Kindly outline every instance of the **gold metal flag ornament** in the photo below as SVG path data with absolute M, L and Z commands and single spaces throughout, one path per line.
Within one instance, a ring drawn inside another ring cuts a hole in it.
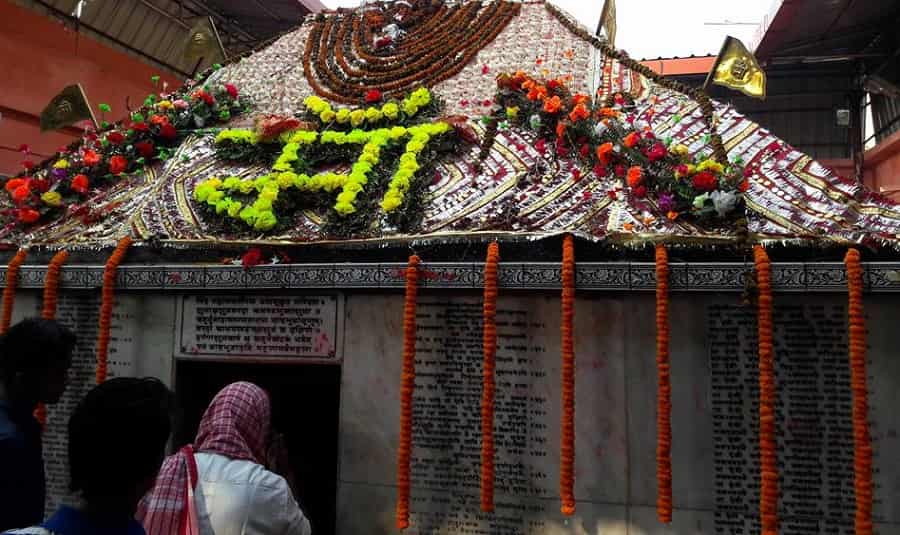
M 766 75 L 754 56 L 744 45 L 741 41 L 728 35 L 723 45 L 720 53 L 704 85 L 704 89 L 711 83 L 724 86 L 741 92 L 751 97 L 765 99 L 766 93 Z
M 185 43 L 183 56 L 187 61 L 194 62 L 198 62 L 204 59 L 210 62 L 226 59 L 225 51 L 220 39 L 214 23 L 210 16 L 200 18 L 197 22 L 191 29 Z
M 90 119 L 96 127 L 97 122 L 81 84 L 74 84 L 66 87 L 49 102 L 40 115 L 40 131 L 56 130 L 73 124 L 86 119 Z
M 601 35 L 601 30 L 605 30 L 605 33 L 610 46 L 615 46 L 616 33 L 617 29 L 616 20 L 616 9 L 615 0 L 605 0 L 605 1 L 596 33 L 597 37 Z

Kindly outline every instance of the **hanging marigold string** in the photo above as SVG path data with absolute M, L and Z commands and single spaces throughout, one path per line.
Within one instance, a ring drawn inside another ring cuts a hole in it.
M 845 258 L 849 295 L 849 346 L 851 374 L 853 431 L 854 439 L 854 463 L 856 504 L 855 523 L 855 535 L 871 535 L 873 531 L 872 518 L 873 489 L 872 480 L 872 453 L 871 439 L 868 424 L 868 402 L 866 364 L 866 329 L 862 297 L 863 277 L 859 250 L 850 249 Z
M 68 252 L 64 250 L 60 250 L 51 260 L 46 271 L 43 299 L 42 319 L 55 319 L 58 299 L 58 295 L 59 277 L 62 266 L 68 258 Z
M 6 283 L 3 294 L 2 311 L 2 319 L 0 319 L 0 334 L 5 333 L 10 327 L 17 285 L 18 285 L 18 273 L 21 266 L 25 261 L 28 252 L 26 248 L 20 248 L 9 263 L 6 272 Z
M 412 425 L 413 395 L 415 376 L 416 309 L 419 257 L 413 254 L 409 259 L 406 271 L 406 282 L 404 312 L 403 333 L 404 337 L 401 388 L 401 404 L 400 437 L 398 452 L 398 499 L 396 509 L 396 524 L 398 529 L 403 530 L 409 527 L 410 478 L 410 462 L 412 435 Z
M 122 238 L 106 263 L 104 274 L 104 279 L 98 332 L 96 374 L 96 383 L 100 384 L 106 381 L 108 370 L 108 353 L 112 311 L 114 304 L 114 294 L 116 274 L 117 269 L 132 242 L 131 238 L 127 236 Z
M 62 266 L 68 258 L 68 252 L 62 249 L 51 259 L 46 272 L 43 299 L 43 306 L 41 318 L 46 319 L 55 319 L 58 299 L 59 276 Z M 34 414 L 35 417 L 42 427 L 46 426 L 47 415 L 46 406 L 41 402 L 37 407 Z
M 495 452 L 493 428 L 494 420 L 495 378 L 495 363 L 497 343 L 496 321 L 497 285 L 497 277 L 499 257 L 499 245 L 495 242 L 489 244 L 484 271 L 483 337 L 483 384 L 481 410 L 482 444 L 481 459 L 481 509 L 485 512 L 492 512 L 494 508 L 494 458 Z
M 771 286 L 771 268 L 768 256 L 764 248 L 756 245 L 754 252 L 758 291 L 759 396 L 759 432 L 761 477 L 760 500 L 760 511 L 762 526 L 762 535 L 775 535 L 777 531 L 778 485 L 776 446 L 775 411 L 776 395 L 773 344 L 773 302 Z
M 657 245 L 656 250 L 656 325 L 657 330 L 656 351 L 656 359 L 658 375 L 657 412 L 657 512 L 659 521 L 668 524 L 672 522 L 671 421 L 671 394 L 669 344 L 670 331 L 669 318 L 669 297 L 668 293 L 669 275 L 669 268 L 667 251 L 664 245 Z
M 574 241 L 572 235 L 566 235 L 563 244 L 563 256 L 561 269 L 562 289 L 561 346 L 561 385 L 562 395 L 560 461 L 560 477 L 561 511 L 564 515 L 569 516 L 575 513 L 574 484 L 574 375 L 575 369 L 573 327 L 575 284 L 575 264 Z

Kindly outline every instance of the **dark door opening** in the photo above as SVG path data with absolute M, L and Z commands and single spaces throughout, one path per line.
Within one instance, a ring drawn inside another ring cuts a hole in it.
M 300 494 L 297 498 L 313 529 L 315 535 L 335 534 L 337 481 L 339 404 L 340 396 L 340 367 L 332 365 L 297 365 L 178 361 L 176 367 L 176 394 L 180 411 L 174 439 L 177 448 L 193 441 L 203 413 L 214 395 L 224 386 L 237 381 L 253 382 L 268 391 L 272 400 L 273 428 L 284 434 L 289 452 L 290 462 L 296 476 Z

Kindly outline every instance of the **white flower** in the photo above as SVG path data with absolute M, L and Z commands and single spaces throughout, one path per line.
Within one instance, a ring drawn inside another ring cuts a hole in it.
M 608 129 L 607 125 L 606 124 L 602 122 L 598 122 L 595 126 L 594 128 L 594 132 L 597 137 L 601 137 Z
M 541 118 L 538 114 L 535 114 L 530 117 L 530 125 L 532 129 L 539 129 L 542 123 Z
M 734 192 L 714 191 L 711 196 L 715 209 L 719 216 L 723 217 L 733 210 L 737 201 L 737 197 Z

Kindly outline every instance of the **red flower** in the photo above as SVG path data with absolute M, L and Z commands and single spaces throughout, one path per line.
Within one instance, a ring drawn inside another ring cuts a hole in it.
M 606 142 L 597 147 L 596 151 L 598 160 L 605 165 L 609 164 L 612 160 L 614 148 L 612 142 Z
M 169 116 L 156 114 L 150 117 L 150 123 L 157 126 L 162 126 L 170 123 Z
M 573 178 L 576 182 L 580 180 L 582 176 L 580 169 L 576 168 L 572 171 L 572 174 Z
M 107 134 L 106 138 L 108 142 L 114 145 L 120 145 L 124 140 L 124 135 L 119 132 L 114 131 Z
M 70 188 L 74 191 L 81 194 L 86 194 L 88 190 L 89 184 L 89 179 L 86 175 L 82 174 L 78 174 L 71 179 Z
M 365 97 L 365 103 L 374 103 L 382 101 L 383 96 L 381 91 L 377 89 L 371 89 L 366 92 Z
M 579 149 L 579 153 L 582 158 L 586 158 L 589 156 L 590 152 L 590 147 L 586 144 L 582 144 Z
M 34 169 L 35 164 L 33 161 L 27 160 L 22 162 L 22 166 L 28 171 L 30 171 L 33 167 Z
M 237 99 L 239 95 L 238 89 L 232 84 L 224 84 L 225 89 L 229 96 L 233 99 Z
M 489 73 L 490 71 L 490 67 L 489 69 L 488 65 L 483 65 L 482 70 L 482 74 L 485 75 Z
M 489 107 L 493 104 L 491 100 L 487 99 L 485 99 L 482 103 L 483 106 L 485 107 Z
M 115 155 L 110 158 L 109 163 L 109 170 L 111 174 L 115 175 L 119 175 L 127 169 L 128 164 L 128 160 L 124 156 L 120 155 Z
M 718 186 L 718 181 L 714 175 L 706 170 L 693 176 L 693 186 L 696 190 L 708 192 L 716 190 Z
M 739 183 L 738 190 L 742 193 L 748 191 L 749 187 L 749 182 L 746 178 Z
M 623 141 L 624 146 L 628 148 L 632 148 L 636 146 L 640 140 L 640 136 L 637 132 L 632 132 L 625 137 Z
M 689 173 L 689 169 L 687 165 L 685 164 L 679 164 L 679 165 L 675 167 L 675 171 L 681 176 L 683 177 L 688 175 Z
M 614 102 L 619 105 L 625 104 L 625 100 L 621 93 L 617 93 L 614 97 Z
M 607 167 L 599 164 L 594 166 L 592 171 L 593 173 L 596 177 L 605 177 L 608 171 Z
M 569 153 L 569 149 L 562 143 L 562 139 L 561 137 L 558 141 L 556 148 L 556 152 L 558 156 L 562 157 L 566 157 Z
M 146 141 L 141 141 L 134 144 L 135 148 L 142 157 L 147 158 L 152 157 L 155 153 L 155 148 L 152 142 Z
M 261 264 L 263 260 L 262 257 L 262 251 L 258 248 L 252 248 L 245 253 L 242 257 L 242 266 L 245 268 L 249 268 Z
M 615 190 L 609 190 L 607 193 L 608 197 L 613 200 L 617 200 L 617 194 Z
M 643 180 L 643 172 L 641 166 L 632 166 L 627 173 L 627 183 L 630 187 L 635 188 L 641 184 Z
M 134 123 L 131 125 L 131 129 L 138 132 L 145 132 L 149 131 L 149 125 L 145 122 L 137 122 L 139 123 Z
M 536 150 L 542 153 L 546 153 L 546 140 L 542 138 L 537 141 L 534 146 Z
M 557 79 L 553 79 L 553 80 L 548 81 L 547 86 L 550 90 L 554 90 L 559 88 L 563 84 Z
M 82 159 L 84 164 L 88 166 L 94 166 L 100 162 L 101 158 L 97 152 L 89 149 L 84 151 Z
M 29 184 L 30 180 L 29 178 L 14 178 L 7 181 L 5 185 L 5 188 L 8 193 L 11 194 L 19 188 Z
M 646 186 L 642 185 L 639 186 L 633 189 L 633 194 L 638 198 L 643 198 L 647 195 L 647 190 Z
M 22 222 L 27 224 L 31 224 L 37 221 L 40 217 L 40 213 L 35 210 L 27 208 L 23 208 L 18 210 L 18 219 Z
M 12 193 L 12 198 L 14 202 L 18 204 L 22 204 L 31 194 L 30 186 L 28 182 L 16 188 Z
M 159 136 L 165 140 L 172 140 L 176 138 L 178 134 L 177 130 L 173 125 L 169 124 L 163 124 L 160 129 Z
M 469 102 L 467 99 L 463 99 L 460 101 L 460 105 L 463 107 L 464 107 L 468 106 Z
M 661 160 L 666 157 L 667 151 L 665 146 L 661 143 L 656 143 L 649 149 L 648 156 L 651 162 L 655 162 Z
M 33 190 L 38 193 L 43 193 L 49 190 L 50 186 L 49 182 L 45 179 L 40 179 L 36 178 L 32 180 L 30 185 Z
M 623 165 L 616 165 L 614 169 L 615 174 L 617 177 L 621 177 L 625 175 L 626 173 L 626 167 Z
M 210 94 L 202 89 L 198 89 L 192 93 L 192 99 L 197 100 L 201 100 L 208 105 L 211 106 L 215 103 L 214 97 Z

